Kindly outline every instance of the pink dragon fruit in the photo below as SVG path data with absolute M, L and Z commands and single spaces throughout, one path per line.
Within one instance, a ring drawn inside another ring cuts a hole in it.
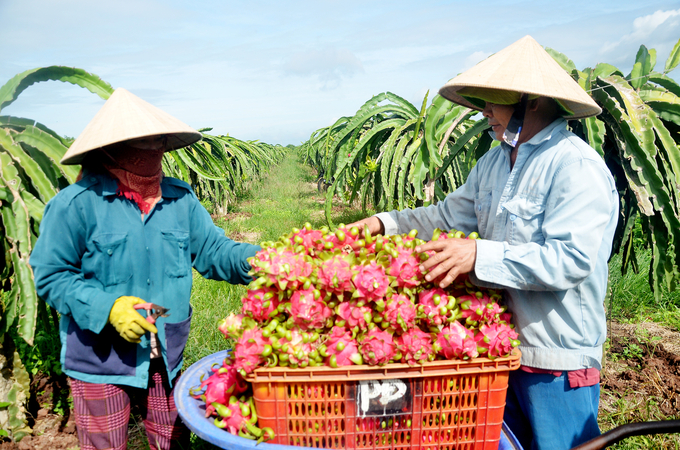
M 466 319 L 466 324 L 477 327 L 479 323 L 489 323 L 498 320 L 500 314 L 504 312 L 505 308 L 501 306 L 485 293 L 478 291 L 474 294 L 459 296 L 459 306 L 461 310 L 462 318 Z
M 321 244 L 324 250 L 329 251 L 342 250 L 348 253 L 353 251 L 352 246 L 360 237 L 360 232 L 358 227 L 353 227 L 349 230 L 344 224 L 340 224 L 335 232 L 329 232 L 323 235 L 320 242 L 317 240 L 317 245 Z
M 435 229 L 434 229 L 432 234 L 431 241 L 435 241 L 448 239 L 449 238 L 448 233 L 438 228 L 437 228 Z
M 241 336 L 244 328 L 243 321 L 246 315 L 242 314 L 234 314 L 232 313 L 224 319 L 221 323 L 218 328 L 225 336 L 226 338 L 237 339 Z
M 520 343 L 518 339 L 518 334 L 507 324 L 495 323 L 493 324 L 482 324 L 475 336 L 479 353 L 491 359 L 506 356 L 510 354 L 513 348 L 517 347 Z
M 511 326 L 512 329 L 515 326 L 511 324 L 511 320 L 512 316 L 513 315 L 508 312 L 502 312 L 498 317 L 496 321 L 496 323 L 500 323 L 507 324 Z
M 383 322 L 393 329 L 400 332 L 405 332 L 415 326 L 416 320 L 416 306 L 409 297 L 403 294 L 392 294 L 387 300 L 382 312 Z M 378 309 L 380 309 L 381 301 L 377 301 Z
M 363 298 L 369 300 L 376 300 L 382 298 L 387 294 L 389 287 L 389 280 L 383 267 L 374 261 L 370 261 L 369 263 L 358 266 L 352 281 L 355 288 L 353 298 Z
M 424 276 L 419 269 L 420 259 L 414 251 L 410 248 L 398 246 L 393 252 L 389 262 L 388 274 L 395 279 L 396 285 L 401 288 L 413 288 L 419 285 Z
M 438 354 L 442 355 L 445 359 L 464 359 L 475 358 L 479 355 L 473 331 L 466 328 L 458 321 L 454 321 L 447 326 L 443 328 L 437 337 L 434 347 Z
M 236 342 L 234 350 L 234 366 L 239 372 L 244 377 L 265 361 L 265 359 L 272 351 L 269 338 L 264 337 L 262 329 L 256 328 L 244 330 L 241 336 Z
M 283 339 L 279 341 L 281 347 L 279 350 L 279 360 L 282 361 L 292 367 L 307 367 L 310 363 L 314 364 L 316 362 L 311 360 L 318 358 L 318 348 L 320 343 L 318 339 L 311 341 L 306 333 L 301 332 L 298 328 L 294 328 L 290 330 L 289 339 Z
M 351 330 L 367 330 L 372 321 L 372 309 L 368 306 L 364 305 L 363 301 L 352 300 L 352 301 L 341 302 L 336 308 L 336 312 L 342 321 L 337 321 L 336 324 L 346 327 Z
M 293 322 L 299 326 L 302 330 L 315 329 L 320 329 L 324 327 L 327 320 L 333 315 L 333 311 L 323 300 L 323 296 L 319 290 L 306 289 L 308 290 L 298 290 L 294 292 L 290 299 L 290 305 L 289 312 Z
M 226 402 L 222 404 L 216 403 L 212 405 L 214 410 L 221 418 L 215 420 L 215 425 L 220 428 L 225 428 L 232 434 L 236 435 L 240 432 L 243 432 L 246 427 L 247 418 L 244 417 L 240 402 L 238 400 L 231 402 Z M 232 400 L 236 398 L 231 395 Z
M 435 354 L 432 345 L 432 336 L 428 333 L 424 332 L 417 328 L 412 328 L 396 338 L 395 342 L 398 353 L 400 353 L 402 362 L 406 362 L 410 365 L 414 365 L 428 361 L 434 360 Z
M 328 356 L 325 362 L 332 367 L 345 366 L 355 364 L 359 365 L 363 364 L 363 360 L 359 352 L 357 342 L 352 337 L 352 333 L 343 327 L 335 326 L 331 330 L 325 343 L 325 352 Z
M 266 322 L 273 314 L 274 316 L 280 303 L 278 293 L 274 288 L 264 286 L 258 289 L 253 290 L 249 289 L 246 295 L 242 300 L 243 305 L 242 310 L 255 320 L 259 322 Z
M 457 229 L 452 229 L 447 232 L 438 228 L 436 228 L 433 232 L 431 240 L 434 241 L 439 240 L 452 239 L 456 238 L 457 239 L 474 239 L 478 237 L 478 233 L 474 232 L 470 232 L 470 237 L 466 237 L 466 235 L 463 231 L 455 230 Z
M 208 417 L 214 413 L 215 409 L 212 404 L 215 402 L 222 404 L 226 404 L 230 396 L 240 394 L 244 392 L 248 389 L 248 384 L 242 377 L 234 366 L 225 363 L 222 367 L 216 366 L 212 368 L 213 374 L 203 381 L 197 390 L 205 390 L 203 394 L 193 395 L 194 398 L 201 398 L 206 404 L 206 412 L 205 417 Z
M 311 224 L 306 223 L 304 227 L 301 229 L 294 228 L 291 234 L 284 238 L 283 242 L 294 247 L 301 246 L 310 254 L 314 254 L 317 251 L 323 250 L 323 245 L 317 245 L 317 242 L 321 240 L 324 234 L 319 230 L 312 229 Z
M 426 289 L 420 292 L 417 309 L 419 313 L 418 317 L 424 320 L 427 325 L 434 326 L 440 326 L 456 318 L 459 314 L 455 297 L 449 296 L 447 292 L 437 286 L 430 289 Z
M 360 341 L 360 351 L 363 357 L 364 361 L 371 365 L 382 365 L 388 363 L 395 356 L 396 348 L 392 334 L 386 331 L 381 331 L 379 328 L 375 327 L 368 331 Z
M 307 259 L 306 255 L 295 253 L 287 248 L 283 247 L 275 248 L 270 247 L 258 252 L 250 261 L 253 268 L 249 274 L 260 278 L 252 282 L 251 286 L 256 289 L 261 285 L 274 286 L 283 291 L 289 289 L 293 290 L 297 289 L 305 283 L 312 271 L 312 265 Z
M 256 426 L 257 420 L 257 415 L 252 397 L 245 401 L 239 401 L 235 396 L 231 396 L 227 404 L 222 404 L 215 402 L 212 404 L 219 416 L 215 419 L 214 423 L 218 428 L 225 429 L 232 434 L 237 435 L 251 439 L 258 439 L 260 442 L 266 440 L 273 439 L 274 435 L 273 430 L 266 428 L 261 429 Z
M 363 238 L 356 240 L 353 246 L 356 255 L 364 260 L 367 256 L 372 255 L 382 250 L 386 239 L 384 236 L 380 235 L 372 236 L 367 226 L 365 226 L 363 232 Z
M 351 266 L 354 261 L 351 256 L 340 253 L 336 253 L 325 260 L 319 260 L 318 267 L 316 274 L 317 280 L 317 286 L 321 289 L 340 295 L 347 291 L 352 290 L 352 271 Z

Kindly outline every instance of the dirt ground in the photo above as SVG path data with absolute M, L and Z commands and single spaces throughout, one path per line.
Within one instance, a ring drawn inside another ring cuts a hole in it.
M 54 407 L 54 399 L 68 393 L 68 385 L 65 376 L 50 379 L 46 377 L 35 376 L 31 383 L 31 396 L 28 407 L 33 434 L 25 437 L 19 443 L 0 442 L 0 450 L 55 450 L 78 449 L 79 445 L 72 414 L 58 414 Z
M 654 410 L 648 420 L 661 420 L 667 418 L 678 418 L 680 414 L 680 334 L 654 323 L 626 324 L 611 323 L 609 353 L 602 374 L 602 386 L 604 395 L 601 396 L 600 410 L 614 414 L 624 414 L 635 409 Z M 637 421 L 646 419 L 638 416 Z
M 628 324 L 610 323 L 608 356 L 602 372 L 602 394 L 600 406 L 601 413 L 618 414 L 629 414 L 630 421 L 639 421 L 646 418 L 634 415 L 635 410 L 649 410 L 651 400 L 656 414 L 647 420 L 659 420 L 678 417 L 680 409 L 680 334 L 654 323 Z M 74 450 L 79 448 L 72 415 L 60 416 L 50 407 L 52 399 L 67 387 L 64 379 L 49 379 L 37 377 L 32 384 L 32 398 L 30 412 L 33 418 L 33 435 L 27 436 L 18 443 L 0 442 L 0 450 Z M 134 429 L 143 426 L 131 422 L 131 436 L 144 434 Z M 143 448 L 143 443 L 130 443 L 129 448 Z

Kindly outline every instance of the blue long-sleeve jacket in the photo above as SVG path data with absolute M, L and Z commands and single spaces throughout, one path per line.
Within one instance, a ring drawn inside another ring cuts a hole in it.
M 191 319 L 190 295 L 192 283 L 192 267 L 207 278 L 227 281 L 233 284 L 250 282 L 248 258 L 254 255 L 260 247 L 230 240 L 221 229 L 215 226 L 209 214 L 199 202 L 188 184 L 173 178 L 164 178 L 161 184 L 162 198 L 143 220 L 135 203 L 116 194 L 117 182 L 105 174 L 86 174 L 82 180 L 61 191 L 46 206 L 39 237 L 30 258 L 38 295 L 60 313 L 61 362 L 63 370 L 68 376 L 88 382 L 120 384 L 143 388 L 147 386 L 150 351 L 149 334 L 143 337 L 141 344 L 133 344 L 124 340 L 107 321 L 114 300 L 122 296 L 134 296 L 170 309 L 170 317 L 157 319 L 158 341 L 171 381 L 181 368 Z
M 604 303 L 608 276 L 608 261 L 618 217 L 618 195 L 613 178 L 602 159 L 591 147 L 566 129 L 566 120 L 559 119 L 519 146 L 516 163 L 510 167 L 510 147 L 503 143 L 492 149 L 478 161 L 465 184 L 437 204 L 429 207 L 378 214 L 388 234 L 403 233 L 415 228 L 423 239 L 430 239 L 434 228 L 462 230 L 466 233 L 477 231 L 482 239 L 477 242 L 477 258 L 471 278 L 479 286 L 506 288 L 506 299 L 521 339 L 522 365 L 551 370 L 575 370 L 594 367 L 601 368 L 602 348 L 606 335 Z

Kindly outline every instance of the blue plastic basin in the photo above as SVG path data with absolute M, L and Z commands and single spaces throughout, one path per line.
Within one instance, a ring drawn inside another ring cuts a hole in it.
M 224 449 L 231 449 L 235 450 L 248 449 L 271 450 L 300 450 L 301 447 L 262 443 L 256 446 L 256 441 L 250 440 L 233 435 L 222 429 L 217 428 L 214 424 L 214 418 L 205 418 L 205 404 L 199 399 L 195 399 L 189 395 L 189 390 L 193 387 L 200 385 L 200 377 L 212 374 L 211 367 L 216 363 L 221 365 L 229 352 L 225 350 L 205 357 L 193 364 L 183 373 L 174 389 L 174 398 L 180 417 L 188 428 L 201 439 Z M 499 450 L 522 450 L 512 435 L 507 434 L 504 426 L 499 445 Z

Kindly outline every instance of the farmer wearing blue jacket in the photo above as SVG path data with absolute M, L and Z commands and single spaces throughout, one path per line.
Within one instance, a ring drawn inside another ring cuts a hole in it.
M 436 254 L 422 264 L 429 280 L 447 273 L 441 287 L 449 285 L 459 274 L 467 273 L 478 286 L 505 289 L 507 305 L 520 336 L 522 357 L 520 370 L 511 372 L 504 419 L 525 449 L 567 450 L 600 434 L 597 419 L 602 351 L 606 336 L 604 301 L 608 276 L 608 263 L 618 216 L 618 197 L 615 182 L 600 154 L 567 129 L 567 120 L 597 115 L 602 110 L 570 76 L 529 35 L 453 79 L 440 90 L 441 95 L 454 102 L 482 112 L 492 129 L 492 136 L 501 143 L 479 159 L 464 184 L 435 205 L 409 210 L 381 213 L 352 225 L 368 224 L 371 233 L 396 234 L 418 229 L 420 237 L 429 241 L 435 228 L 479 233 L 481 240 L 452 239 L 435 241 L 420 246 L 417 251 L 435 250 Z
M 205 277 L 235 283 L 249 283 L 247 258 L 254 255 L 260 247 L 232 241 L 217 227 L 188 184 L 162 175 L 161 162 L 164 152 L 187 146 L 201 138 L 200 133 L 123 89 L 117 89 L 64 156 L 62 164 L 83 164 L 79 181 L 63 190 L 47 204 L 38 239 L 30 259 L 39 296 L 60 313 L 61 363 L 64 372 L 69 376 L 81 449 L 126 448 L 130 401 L 141 401 L 149 447 L 163 449 L 188 447 L 188 432 L 177 415 L 172 388 L 182 368 L 184 348 L 188 337 L 192 312 L 189 301 L 192 283 L 192 266 Z M 152 324 L 136 309 L 148 302 L 168 309 L 167 317 L 160 317 Z

